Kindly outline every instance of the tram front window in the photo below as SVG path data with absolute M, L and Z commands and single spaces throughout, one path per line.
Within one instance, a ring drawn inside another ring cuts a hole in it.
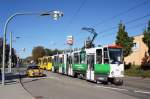
M 121 64 L 123 60 L 122 57 L 123 52 L 121 48 L 116 48 L 118 49 L 114 48 L 110 48 L 109 51 L 110 63 L 113 64 L 119 64 L 117 63 Z

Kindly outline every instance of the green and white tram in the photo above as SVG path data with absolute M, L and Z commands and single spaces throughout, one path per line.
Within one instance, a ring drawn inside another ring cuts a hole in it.
M 73 55 L 72 67 L 73 73 L 72 73 L 74 77 L 83 78 L 87 77 L 86 76 L 87 67 L 86 58 L 86 51 L 84 50 L 81 50 L 73 52 L 72 57 Z
M 52 56 L 52 71 L 54 72 L 58 72 L 59 70 L 59 63 L 60 65 L 59 58 L 59 54 L 55 54 L 57 55 Z
M 64 53 L 66 54 L 62 53 L 64 54 L 59 54 L 52 56 L 54 57 L 53 62 L 53 67 L 52 71 L 62 74 L 70 75 L 71 77 L 72 73 L 72 58 L 71 53 Z
M 77 77 L 75 76 L 82 78 L 86 78 L 84 79 L 89 80 L 99 82 L 104 82 L 106 83 L 111 82 L 115 84 L 123 84 L 124 71 L 123 56 L 123 52 L 121 47 L 117 46 L 107 46 L 105 47 L 99 47 L 87 49 L 79 51 L 73 52 L 73 63 L 72 67 L 74 76 Z
M 104 47 L 100 47 L 88 49 L 86 50 L 87 64 L 88 68 L 87 66 L 86 79 L 88 80 L 97 81 L 101 81 L 106 83 L 111 82 L 115 84 L 119 84 L 119 85 L 123 84 L 124 71 L 123 56 L 123 51 L 121 47 L 117 46 L 108 46 Z
M 64 74 L 76 77 L 81 78 L 92 81 L 98 82 L 102 82 L 106 83 L 110 82 L 115 84 L 122 85 L 123 83 L 124 72 L 123 55 L 123 51 L 122 47 L 114 45 L 112 46 L 97 47 L 75 51 L 71 53 L 58 54 L 53 56 L 54 58 L 54 63 L 53 70 L 58 72 Z

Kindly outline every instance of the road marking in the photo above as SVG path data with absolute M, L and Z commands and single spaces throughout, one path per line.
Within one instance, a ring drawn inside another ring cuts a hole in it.
M 135 93 L 139 93 L 150 94 L 150 92 L 146 91 L 138 90 L 134 90 Z
M 51 77 L 45 77 L 45 78 L 50 78 L 50 79 L 53 79 L 58 77 L 53 77 L 51 76 Z M 44 77 L 43 77 L 44 78 Z
M 36 79 L 47 78 L 57 78 L 55 77 L 32 77 L 34 78 L 30 77 L 32 78 L 28 77 L 24 79 Z
M 127 89 L 117 88 L 111 87 L 101 86 L 97 86 L 95 87 L 99 87 L 103 88 L 116 90 L 123 91 L 129 91 Z

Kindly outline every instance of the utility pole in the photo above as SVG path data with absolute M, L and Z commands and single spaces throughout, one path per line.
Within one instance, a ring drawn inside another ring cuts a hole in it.
M 9 57 L 9 72 L 13 71 L 12 70 L 11 68 L 12 66 L 12 32 L 10 32 L 10 44 Z

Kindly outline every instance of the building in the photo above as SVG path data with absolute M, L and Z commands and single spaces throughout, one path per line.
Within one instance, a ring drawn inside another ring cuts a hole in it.
M 126 64 L 130 64 L 129 63 L 137 65 L 141 65 L 142 61 L 142 60 L 145 56 L 147 54 L 148 48 L 145 44 L 142 39 L 144 36 L 145 35 L 136 35 L 138 36 L 134 36 L 134 47 L 132 49 L 133 52 L 128 56 L 127 57 L 126 56 L 124 60 Z

